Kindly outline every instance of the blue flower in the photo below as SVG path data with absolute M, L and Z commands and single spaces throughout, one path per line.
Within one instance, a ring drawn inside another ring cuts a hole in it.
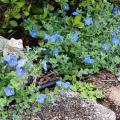
M 61 86 L 62 84 L 62 82 L 61 81 L 57 81 L 56 84 L 57 86 Z
M 53 56 L 57 56 L 59 53 L 59 49 L 55 47 L 53 52 Z
M 47 98 L 47 95 L 46 94 L 42 94 L 35 100 L 40 103 L 44 103 L 46 98 Z
M 120 31 L 120 27 L 118 26 L 117 25 L 114 29 L 116 33 L 119 33 Z
M 42 61 L 42 66 L 45 71 L 47 71 L 47 61 L 45 60 Z
M 114 31 L 112 34 L 113 39 L 114 38 L 118 37 L 117 36 L 117 35 Z
M 92 57 L 87 57 L 84 59 L 84 63 L 93 64 L 94 64 L 94 59 L 90 58 Z
M 78 40 L 78 38 L 79 38 L 77 33 L 75 32 L 71 33 L 73 34 L 68 34 L 67 37 L 67 39 L 70 39 L 72 43 L 73 42 L 74 42 Z
M 16 66 L 16 74 L 20 76 L 24 76 L 25 73 L 25 69 L 23 68 L 18 68 L 20 67 L 17 68 Z
M 120 40 L 115 38 L 112 38 L 112 42 L 115 46 L 116 45 L 120 44 Z
M 4 57 L 4 61 L 9 62 L 10 61 L 12 56 L 14 55 L 10 54 Z
M 112 13 L 115 13 L 113 14 L 120 12 L 120 7 L 115 7 L 112 9 Z
M 69 9 L 69 5 L 68 4 L 64 4 L 63 8 L 65 8 L 63 9 L 68 11 Z
M 105 43 L 102 45 L 103 50 L 108 51 L 110 47 L 109 44 Z
M 80 14 L 80 11 L 76 10 L 77 11 L 72 12 L 72 15 L 76 16 L 76 15 Z
M 36 38 L 37 34 L 37 31 L 34 29 L 33 28 L 30 32 L 30 35 L 34 38 Z
M 72 84 L 69 82 L 65 82 L 57 81 L 56 84 L 57 86 L 61 86 L 65 88 L 67 88 Z
M 55 35 L 52 35 L 50 40 L 51 40 L 52 43 L 55 43 L 56 41 L 57 38 L 58 40 L 58 34 L 53 34 Z
M 53 34 L 55 35 L 52 35 L 50 40 L 51 40 L 52 43 L 55 43 L 57 39 L 59 39 L 63 41 L 64 37 L 58 34 Z
M 84 19 L 85 24 L 88 25 L 93 24 L 93 19 L 90 17 L 88 17 Z
M 14 90 L 11 88 L 7 86 L 4 90 L 4 91 L 7 97 L 8 96 L 14 96 L 15 94 Z
M 18 58 L 14 57 L 9 61 L 8 65 L 9 63 L 9 67 L 10 65 L 12 67 L 17 65 L 17 59 Z
M 45 40 L 49 40 L 53 43 L 55 43 L 57 39 L 61 39 L 59 40 L 63 41 L 64 37 L 58 34 L 55 34 L 51 36 L 47 34 L 45 34 L 44 38 Z
M 61 97 L 65 95 L 65 92 L 64 91 L 60 91 L 60 95 Z
M 65 88 L 67 88 L 72 84 L 69 82 L 62 82 L 62 86 Z
M 10 66 L 12 67 L 17 65 L 17 59 L 14 55 L 10 54 L 8 55 L 5 57 L 4 56 L 4 61 L 6 61 L 9 65 Z
M 50 40 L 51 38 L 51 36 L 47 34 L 45 34 L 44 37 L 45 40 Z
M 19 117 L 15 114 L 12 114 L 12 119 L 15 119 Z
M 24 67 L 26 63 L 26 59 L 21 59 L 18 61 L 17 68 L 19 68 Z

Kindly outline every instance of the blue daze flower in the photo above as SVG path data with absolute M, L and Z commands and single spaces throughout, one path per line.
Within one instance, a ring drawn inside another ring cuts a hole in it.
M 113 39 L 114 38 L 118 37 L 117 36 L 117 35 L 114 31 L 112 34 Z
M 12 119 L 15 119 L 19 117 L 15 114 L 12 114 Z
M 90 58 L 92 57 L 87 57 L 84 59 L 84 63 L 93 64 L 94 64 L 94 59 Z
M 88 17 L 84 19 L 85 24 L 88 25 L 93 24 L 93 20 L 92 17 Z
M 106 51 L 108 51 L 110 47 L 109 44 L 105 43 L 102 45 L 102 49 Z
M 112 10 L 113 15 L 114 14 L 120 12 L 120 7 L 114 7 Z
M 51 38 L 51 36 L 47 34 L 45 34 L 44 37 L 45 40 L 50 40 Z
M 64 37 L 58 34 L 55 34 L 51 36 L 47 34 L 45 34 L 44 37 L 45 40 L 49 40 L 53 43 L 55 43 L 57 39 L 61 39 L 59 40 L 63 41 Z
M 64 37 L 58 34 L 58 38 L 62 41 L 64 40 Z
M 79 37 L 78 36 L 77 32 L 73 32 L 73 33 L 67 35 L 67 39 L 68 39 L 72 40 L 70 41 L 73 42 L 77 41 Z
M 24 76 L 25 72 L 25 68 L 21 68 L 17 67 L 19 68 L 16 67 L 16 74 L 20 76 Z
M 12 67 L 17 65 L 17 59 L 14 55 L 10 54 L 8 55 L 5 57 L 4 56 L 4 61 L 5 61 L 10 65 L 8 66 Z
M 26 59 L 21 59 L 18 61 L 17 68 L 19 68 L 24 67 L 26 63 Z
M 57 81 L 56 84 L 57 86 L 61 86 L 65 88 L 67 88 L 72 84 L 69 82 L 65 82 Z
M 31 37 L 36 38 L 37 34 L 37 31 L 34 29 L 33 28 L 30 32 Z
M 53 56 L 57 56 L 59 53 L 59 49 L 55 47 L 53 52 Z
M 52 35 L 50 40 L 51 40 L 52 43 L 55 43 L 57 39 L 59 39 L 63 41 L 64 37 L 58 34 L 53 34 L 55 35 Z
M 76 16 L 77 15 L 81 13 L 79 12 L 81 11 L 77 10 L 73 12 L 72 11 L 72 15 Z
M 10 65 L 12 67 L 17 65 L 17 59 L 18 58 L 14 57 L 9 61 L 8 65 L 9 63 L 9 67 Z
M 117 45 L 119 45 L 120 44 L 120 40 L 115 38 L 112 38 L 112 44 Z
M 61 81 L 57 81 L 56 84 L 57 86 L 61 86 L 62 84 L 62 82 Z
M 116 33 L 119 33 L 120 31 L 120 27 L 118 26 L 117 25 L 114 29 Z
M 47 98 L 47 95 L 46 94 L 42 94 L 35 100 L 40 103 L 44 103 L 46 98 Z
M 7 86 L 4 90 L 4 91 L 7 97 L 8 96 L 14 96 L 15 94 L 14 90 L 11 88 Z
M 65 91 L 60 91 L 60 95 L 61 97 L 65 95 Z
M 42 66 L 45 71 L 47 71 L 47 61 L 45 60 L 42 61 Z
M 65 3 L 63 7 L 64 9 L 64 10 L 68 11 L 69 10 L 69 6 L 66 2 L 66 5 Z
M 14 55 L 10 54 L 4 57 L 4 61 L 9 62 L 10 61 L 12 56 Z
M 72 84 L 69 82 L 62 82 L 62 86 L 65 88 L 67 88 Z
M 56 41 L 57 38 L 58 40 L 58 36 L 59 35 L 55 34 L 51 36 L 51 39 L 50 39 L 52 43 L 55 43 Z

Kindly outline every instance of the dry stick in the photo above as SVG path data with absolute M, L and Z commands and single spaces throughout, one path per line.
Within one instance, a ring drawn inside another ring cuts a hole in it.
M 101 80 L 104 82 L 118 82 L 115 80 Z
M 17 32 L 18 31 L 15 31 L 9 35 L 8 38 L 9 39 L 13 34 Z

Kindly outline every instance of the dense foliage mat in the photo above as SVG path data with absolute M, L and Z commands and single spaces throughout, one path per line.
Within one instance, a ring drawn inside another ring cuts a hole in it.
M 25 0 L 1 0 L 0 10 L 2 13 L 2 15 L 0 11 L 0 34 L 10 37 L 16 37 L 16 31 L 19 31 L 22 35 L 24 43 L 26 38 L 33 44 L 37 41 L 37 46 L 30 47 L 25 45 L 25 49 L 26 59 L 22 59 L 18 58 L 12 54 L 3 57 L 2 55 L 0 58 L 0 119 L 22 119 L 23 116 L 29 117 L 31 113 L 34 114 L 40 110 L 41 106 L 45 103 L 51 103 L 55 104 L 55 100 L 59 100 L 59 97 L 64 95 L 66 90 L 70 89 L 81 93 L 81 97 L 86 98 L 95 99 L 103 97 L 102 92 L 94 88 L 91 84 L 78 82 L 78 81 L 82 76 L 99 72 L 102 69 L 106 69 L 110 71 L 116 75 L 120 75 L 119 69 L 115 68 L 120 62 L 120 8 L 115 6 L 115 4 L 109 2 L 113 1 L 101 0 L 102 1 L 94 0 L 87 0 L 83 1 L 71 0 L 72 1 L 64 0 L 56 0 L 52 1 L 48 0 L 44 1 L 40 0 Z M 49 73 L 51 71 L 55 72 L 59 77 L 60 75 L 59 79 L 56 83 L 56 87 L 51 92 L 47 89 L 42 93 L 40 94 L 38 85 L 37 80 L 41 75 Z M 29 78 L 31 75 L 34 81 L 29 83 Z

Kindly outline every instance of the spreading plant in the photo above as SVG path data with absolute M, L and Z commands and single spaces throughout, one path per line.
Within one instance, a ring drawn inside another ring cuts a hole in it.
M 104 97 L 102 92 L 93 87 L 93 85 L 86 83 L 80 82 L 82 76 L 99 72 L 102 69 L 106 69 L 119 76 L 119 70 L 117 70 L 116 65 L 120 64 L 120 7 L 112 7 L 115 6 L 106 0 L 88 0 L 84 1 L 70 0 L 72 1 L 64 0 L 59 0 L 49 1 L 51 0 L 41 1 L 43 0 L 37 1 L 29 0 L 28 2 L 24 0 L 1 0 L 3 13 L 2 17 L 2 21 L 0 23 L 0 28 L 1 34 L 7 32 L 11 32 L 18 27 L 24 28 L 23 34 L 32 38 L 31 42 L 35 42 L 36 39 L 41 39 L 41 40 L 38 46 L 31 48 L 27 46 L 25 50 L 26 59 L 20 59 L 15 56 L 11 54 L 4 57 L 0 56 L 0 119 L 15 119 L 22 120 L 24 116 L 25 118 L 29 118 L 30 115 L 34 115 L 41 110 L 42 105 L 46 103 L 51 103 L 55 106 L 57 100 L 65 95 L 67 90 L 71 90 L 80 93 L 80 97 L 91 99 L 98 99 Z M 56 86 L 53 90 L 46 89 L 40 93 L 39 89 L 40 87 L 37 83 L 37 79 L 44 74 L 47 74 L 50 70 L 56 73 L 61 77 L 55 82 Z M 29 81 L 32 76 L 32 82 Z

